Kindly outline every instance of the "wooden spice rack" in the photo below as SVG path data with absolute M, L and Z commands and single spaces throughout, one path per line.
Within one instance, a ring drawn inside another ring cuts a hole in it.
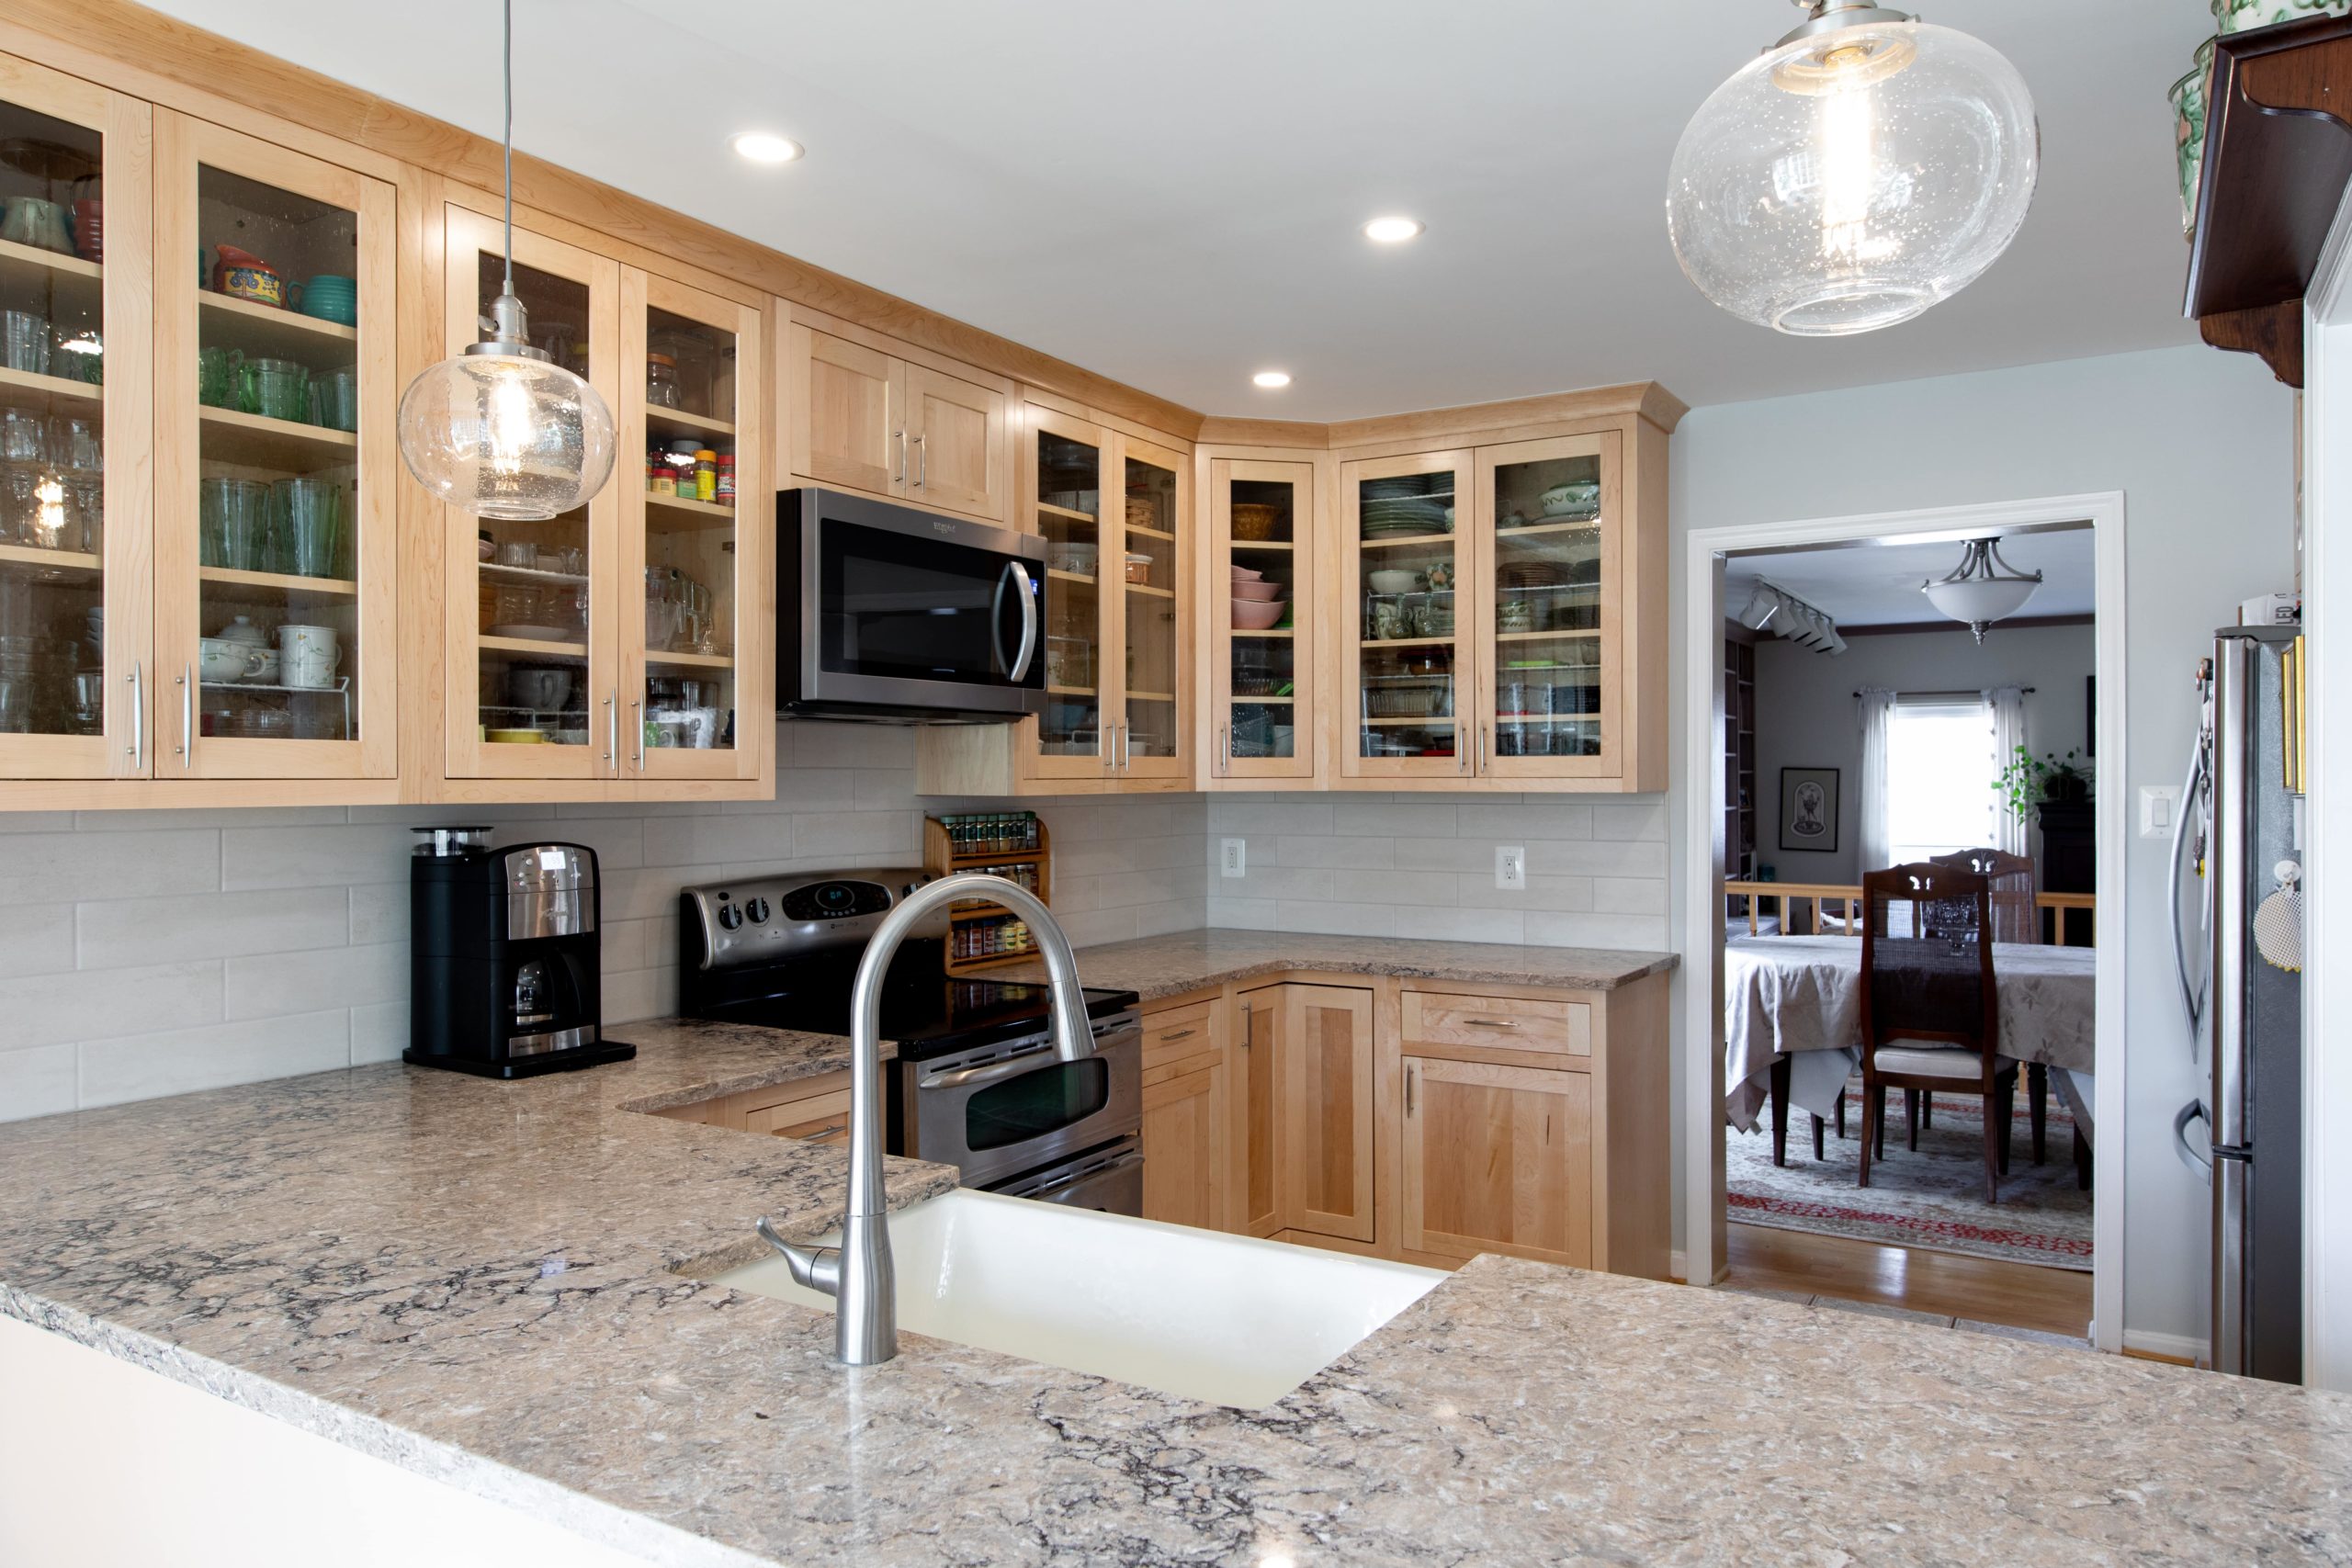
M 1051 856 L 1049 830 L 1042 820 L 1036 821 L 1037 848 L 1012 852 L 956 855 L 948 826 L 936 818 L 926 818 L 924 825 L 924 867 L 934 875 L 1034 865 L 1036 873 L 1036 892 L 1041 900 L 1051 905 Z M 971 974 L 1035 959 L 1038 954 L 1034 945 L 1013 952 L 976 958 L 956 958 L 955 933 L 965 927 L 989 924 L 1011 917 L 1001 905 L 978 900 L 949 907 L 951 933 L 944 972 L 950 976 Z

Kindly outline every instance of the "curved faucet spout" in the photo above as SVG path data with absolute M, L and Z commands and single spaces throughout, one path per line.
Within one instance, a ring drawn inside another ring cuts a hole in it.
M 1094 1053 L 1093 1036 L 1070 942 L 1041 898 L 1006 878 L 974 873 L 947 877 L 926 884 L 902 898 L 878 926 L 865 946 L 853 987 L 849 1187 L 841 1249 L 808 1249 L 786 1243 L 763 1218 L 758 1232 L 785 1258 L 796 1281 L 836 1297 L 836 1358 L 849 1365 L 873 1365 L 896 1356 L 894 1273 L 882 1177 L 883 1143 L 880 1024 L 882 990 L 892 959 L 910 931 L 941 905 L 984 899 L 1023 918 L 1037 942 L 1048 971 L 1055 1049 L 1060 1061 L 1074 1061 Z

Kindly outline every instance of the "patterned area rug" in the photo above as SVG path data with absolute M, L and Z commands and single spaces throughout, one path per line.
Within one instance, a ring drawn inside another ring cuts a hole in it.
M 1987 1205 L 1983 1196 L 1981 1100 L 1974 1097 L 1939 1096 L 1932 1128 L 1922 1128 L 1917 1153 L 1905 1146 L 1900 1093 L 1890 1091 L 1886 1156 L 1873 1162 L 1870 1188 L 1857 1185 L 1861 1094 L 1857 1079 L 1848 1100 L 1848 1139 L 1838 1140 L 1833 1122 L 1826 1131 L 1823 1161 L 1813 1159 L 1809 1117 L 1792 1110 L 1785 1168 L 1772 1166 L 1769 1122 L 1748 1135 L 1725 1128 L 1729 1217 L 1740 1223 L 2083 1271 L 2092 1269 L 2093 1194 L 2078 1190 L 2072 1155 L 2073 1122 L 2063 1101 L 2052 1092 L 2047 1120 L 2047 1157 L 2038 1168 L 2031 1160 L 2030 1113 L 2023 1084 L 2017 1096 L 2009 1173 L 2000 1181 L 1998 1204 Z

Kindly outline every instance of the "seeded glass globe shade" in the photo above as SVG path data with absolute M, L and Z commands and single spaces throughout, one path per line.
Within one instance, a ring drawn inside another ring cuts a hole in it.
M 1684 272 L 1713 302 L 1740 318 L 1795 335 L 1844 335 L 1888 327 L 1920 314 L 1979 277 L 2014 240 L 2030 206 L 2038 175 L 2039 138 L 2031 97 L 2020 75 L 1998 52 L 1968 35 L 1876 8 L 1830 0 L 1826 12 L 1724 83 L 1690 121 L 1672 160 L 1668 204 L 1670 237 Z M 1841 9 L 1862 20 L 1838 27 Z
M 578 507 L 608 481 L 616 458 L 615 424 L 602 396 L 573 372 L 524 352 L 470 353 L 435 365 L 414 380 L 401 399 L 398 436 L 405 463 L 415 478 L 444 502 L 481 517 L 506 520 L 544 520 Z

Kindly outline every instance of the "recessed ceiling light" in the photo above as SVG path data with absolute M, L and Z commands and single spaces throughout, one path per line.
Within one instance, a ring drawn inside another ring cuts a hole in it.
M 737 153 L 750 161 L 765 164 L 784 164 L 799 159 L 805 153 L 802 145 L 789 139 L 770 132 L 747 131 L 732 137 L 731 145 Z
M 1363 231 L 1366 237 L 1379 243 L 1397 243 L 1416 238 L 1424 231 L 1424 225 L 1417 220 L 1402 216 L 1382 216 L 1368 221 Z
M 1285 371 L 1269 369 L 1255 373 L 1252 378 L 1253 383 L 1262 389 L 1279 389 L 1288 386 L 1292 380 L 1291 375 Z

